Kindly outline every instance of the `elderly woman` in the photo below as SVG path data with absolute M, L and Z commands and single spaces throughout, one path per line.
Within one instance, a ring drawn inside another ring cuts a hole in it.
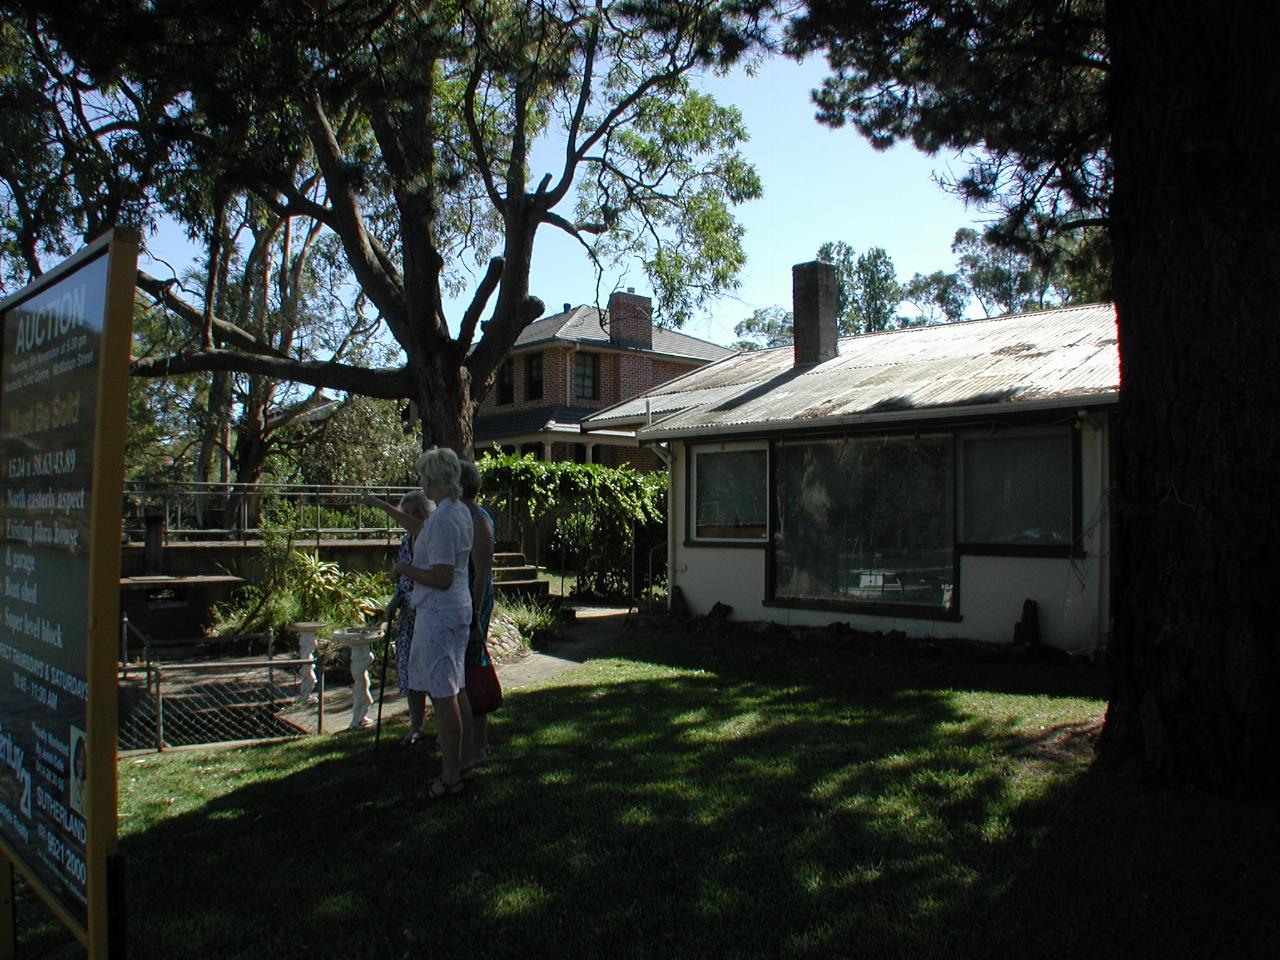
M 408 678 L 408 666 L 415 620 L 415 611 L 410 602 L 413 582 L 408 576 L 399 575 L 397 579 L 395 591 L 385 610 L 384 616 L 388 623 L 394 623 L 394 640 L 398 681 L 401 694 L 405 696 L 409 707 L 410 730 L 401 743 L 407 746 L 414 746 L 422 739 L 425 716 L 426 690 L 410 688 Z M 364 503 L 384 510 L 405 528 L 396 560 L 412 564 L 414 541 L 435 506 L 420 489 L 407 493 L 399 502 L 398 507 L 372 494 L 363 497 Z
M 465 691 L 464 659 L 472 616 L 472 604 L 466 571 L 473 540 L 473 525 L 469 509 L 461 502 L 460 461 L 454 452 L 446 448 L 436 448 L 423 453 L 416 462 L 424 493 L 437 504 L 414 543 L 412 565 L 397 560 L 395 572 L 409 577 L 414 583 L 411 600 L 416 612 L 408 669 L 410 689 L 424 689 L 431 700 L 442 760 L 442 771 L 428 787 L 427 799 L 438 800 L 463 793 L 462 764 L 464 743 L 471 743 L 471 714 Z

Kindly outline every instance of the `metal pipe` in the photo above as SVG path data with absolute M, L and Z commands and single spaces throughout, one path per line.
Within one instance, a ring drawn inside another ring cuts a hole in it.
M 191 662 L 178 665 L 171 665 L 172 669 L 185 672 L 214 671 L 224 670 L 228 668 L 272 667 L 294 667 L 313 662 L 308 658 L 294 658 L 268 661 L 264 659 L 248 660 L 231 660 L 211 662 Z
M 155 736 L 156 740 L 156 748 L 159 753 L 164 751 L 164 708 L 162 688 L 162 672 L 157 668 L 155 674 L 156 720 Z
M 317 700 L 318 706 L 317 733 L 324 733 L 324 714 L 325 682 L 323 658 L 317 653 L 313 658 L 318 680 L 318 695 Z

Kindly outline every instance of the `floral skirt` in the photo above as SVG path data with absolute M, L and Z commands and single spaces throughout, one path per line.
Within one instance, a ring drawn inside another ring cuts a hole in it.
M 408 682 L 409 660 L 415 621 L 415 609 L 403 598 L 396 612 L 394 639 L 397 677 L 400 692 L 403 696 L 410 692 Z

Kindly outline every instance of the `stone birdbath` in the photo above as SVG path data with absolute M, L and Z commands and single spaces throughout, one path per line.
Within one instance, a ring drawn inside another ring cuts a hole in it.
M 326 622 L 310 621 L 290 623 L 287 628 L 297 635 L 299 640 L 299 658 L 309 662 L 300 669 L 300 688 L 298 698 L 298 702 L 307 702 L 313 699 L 317 679 L 314 664 L 314 656 L 317 645 L 317 634 L 327 626 Z
M 337 630 L 333 635 L 333 641 L 349 647 L 351 651 L 351 674 L 353 683 L 352 694 L 352 719 L 348 729 L 355 730 L 371 726 L 372 722 L 367 715 L 372 702 L 368 671 L 374 660 L 371 646 L 383 636 L 383 630 L 379 627 L 354 627 Z

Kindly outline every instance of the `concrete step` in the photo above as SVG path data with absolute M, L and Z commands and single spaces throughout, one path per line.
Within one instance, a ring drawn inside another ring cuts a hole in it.
M 503 567 L 495 566 L 492 571 L 494 582 L 529 581 L 538 579 L 537 574 L 537 567 L 526 565 L 524 566 L 517 566 Z
M 502 551 L 494 553 L 493 564 L 495 568 L 512 567 L 523 567 L 527 565 L 527 561 L 523 553 Z
M 550 585 L 549 581 L 536 579 L 525 580 L 499 581 L 495 579 L 494 586 L 495 592 L 509 597 L 514 596 L 535 599 L 548 599 Z

